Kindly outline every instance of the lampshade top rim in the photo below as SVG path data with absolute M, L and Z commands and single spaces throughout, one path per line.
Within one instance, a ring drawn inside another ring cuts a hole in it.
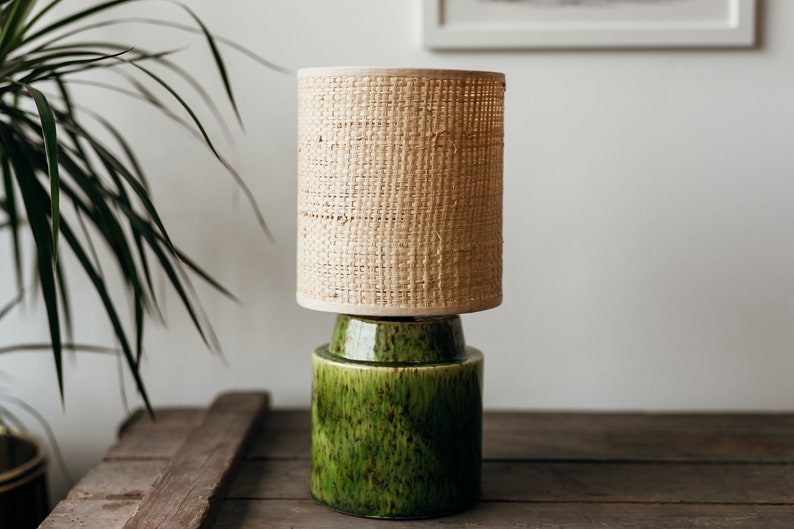
M 505 82 L 505 74 L 497 72 L 489 71 L 445 69 L 405 68 L 383 67 L 326 67 L 304 68 L 297 71 L 298 78 L 311 77 L 350 76 L 360 76 L 365 77 L 370 76 L 416 78 L 452 79 L 468 79 L 477 78 Z

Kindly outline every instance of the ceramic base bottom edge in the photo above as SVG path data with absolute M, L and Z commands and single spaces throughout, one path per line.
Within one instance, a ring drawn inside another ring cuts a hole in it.
M 317 349 L 313 356 L 311 474 L 310 486 L 312 495 L 321 504 L 343 513 L 372 518 L 405 519 L 440 516 L 465 510 L 476 504 L 480 496 L 482 440 L 482 393 L 483 355 L 475 349 L 466 348 L 466 354 L 457 361 L 434 364 L 382 364 L 347 360 L 330 355 L 326 346 Z
M 312 492 L 312 498 L 316 503 L 333 511 L 342 514 L 366 519 L 381 520 L 403 520 L 407 521 L 414 520 L 422 520 L 453 515 L 467 510 L 475 506 L 478 502 L 479 498 L 468 504 L 454 510 L 433 512 L 429 514 L 405 515 L 396 514 L 386 515 L 379 515 L 347 511 L 339 509 L 333 505 L 323 502 L 321 498 L 315 497 Z

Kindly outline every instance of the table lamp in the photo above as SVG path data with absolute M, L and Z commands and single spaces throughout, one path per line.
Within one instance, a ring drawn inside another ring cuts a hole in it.
M 313 352 L 310 492 L 317 501 L 340 512 L 376 518 L 419 518 L 452 513 L 470 507 L 479 500 L 481 471 L 483 355 L 465 344 L 459 314 L 494 308 L 501 303 L 503 128 L 505 77 L 501 73 L 451 70 L 367 68 L 313 68 L 298 72 L 298 196 L 297 301 L 306 308 L 339 313 L 329 342 Z

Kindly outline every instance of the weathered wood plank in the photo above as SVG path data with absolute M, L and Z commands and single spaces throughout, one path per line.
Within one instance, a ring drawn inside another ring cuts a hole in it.
M 651 463 L 553 463 L 486 461 L 483 465 L 483 499 L 492 501 L 557 502 L 680 503 L 794 504 L 794 465 Z M 250 460 L 241 467 L 227 497 L 239 499 L 310 499 L 308 488 L 309 460 Z
M 162 426 L 162 427 L 142 428 L 132 427 L 103 457 L 107 460 L 163 459 L 168 460 L 175 456 L 182 445 L 195 428 L 191 427 L 175 427 Z
M 152 486 L 168 465 L 168 461 L 163 459 L 154 459 L 152 460 L 121 460 L 103 461 L 90 470 L 68 493 L 67 499 L 141 499 Z
M 484 459 L 669 461 L 714 462 L 794 462 L 794 414 L 742 414 L 698 413 L 694 414 L 620 413 L 486 412 L 484 416 Z M 274 412 L 272 420 L 274 428 L 266 427 L 252 446 L 247 457 L 256 458 L 309 457 L 310 412 L 306 411 Z
M 419 527 L 427 529 L 478 527 L 493 529 L 513 529 L 518 528 L 549 529 L 563 527 L 567 529 L 647 529 L 652 528 L 681 529 L 791 529 L 794 525 L 794 511 L 788 506 L 757 506 L 634 504 L 566 504 L 491 502 L 482 502 L 473 509 L 453 516 L 417 521 L 389 521 L 388 529 L 415 529 Z M 336 513 L 309 500 L 273 500 L 269 501 L 228 500 L 224 504 L 212 529 L 291 529 L 305 527 L 315 529 L 354 529 L 379 527 L 381 522 Z
M 472 511 L 434 520 L 389 522 L 389 529 L 455 527 L 608 528 L 723 529 L 791 529 L 794 525 L 794 414 L 741 414 L 535 413 L 487 412 L 484 417 L 483 501 Z M 143 493 L 162 474 L 156 486 L 184 494 L 165 501 L 182 507 L 140 522 L 135 528 L 156 528 L 161 521 L 176 526 L 222 529 L 374 527 L 376 522 L 335 513 L 310 501 L 308 490 L 310 415 L 308 411 L 275 411 L 265 419 L 260 432 L 248 435 L 255 440 L 234 480 L 227 470 L 225 484 L 209 493 L 205 475 L 217 472 L 218 455 L 243 421 L 233 419 L 232 426 L 200 408 L 158 410 L 158 423 L 152 423 L 143 413 L 133 417 L 124 425 L 119 443 L 108 454 L 108 459 L 84 477 L 41 527 L 48 529 L 124 529 L 141 495 L 158 496 L 160 492 Z M 214 442 L 199 432 L 214 420 L 221 432 Z M 200 462 L 191 465 L 179 463 L 191 449 L 200 454 Z M 214 525 L 209 523 L 226 486 L 230 488 Z
M 568 463 L 493 462 L 483 464 L 483 499 L 499 501 L 550 502 L 687 503 L 784 504 L 791 504 L 794 510 L 794 465 L 655 463 Z
M 252 442 L 246 456 L 251 459 L 266 458 L 310 458 L 310 439 L 311 419 L 310 412 L 306 410 L 273 410 Z
M 669 461 L 736 462 L 794 462 L 794 414 L 649 414 L 627 413 L 533 413 L 491 412 L 484 415 L 484 459 Z
M 265 427 L 272 425 L 282 430 L 311 431 L 311 414 L 309 410 L 305 409 L 278 409 L 271 412 L 265 421 Z
M 191 408 L 157 408 L 156 413 L 157 420 L 153 421 L 143 410 L 137 410 L 120 426 L 116 443 L 105 455 L 104 460 L 125 459 L 169 459 L 173 457 L 179 448 L 194 428 L 201 424 L 207 412 L 207 409 Z
M 58 503 L 55 508 L 38 529 L 122 529 L 125 524 L 137 507 L 139 501 L 131 500 L 65 500 Z
M 616 412 L 593 411 L 583 412 L 549 411 L 508 411 L 490 410 L 484 414 L 483 423 L 485 428 L 498 429 L 569 431 L 585 432 L 590 431 L 623 431 L 630 430 L 650 432 L 667 431 L 678 428 L 715 433 L 744 433 L 754 431 L 761 435 L 778 434 L 785 434 L 794 430 L 794 413 L 786 412 L 777 413 L 771 412 L 762 413 L 752 412 L 741 413 L 733 412 Z
M 272 459 L 290 459 L 294 458 L 307 459 L 310 457 L 310 431 L 281 430 L 276 423 L 271 427 L 267 427 L 263 429 L 257 438 L 252 444 L 245 457 L 251 459 L 259 459 L 263 458 Z
M 152 420 L 148 414 L 144 409 L 137 409 L 118 427 L 117 437 L 121 438 L 130 430 L 136 428 L 186 427 L 192 428 L 201 424 L 208 408 L 190 407 L 159 407 L 155 410 L 156 420 Z
M 269 460 L 248 460 L 241 466 L 235 479 L 227 495 L 227 499 L 310 499 L 309 486 L 309 461 L 305 459 L 293 459 Z
M 224 497 L 238 464 L 243 456 L 244 448 L 266 414 L 269 400 L 266 393 L 229 393 L 221 396 L 213 403 L 201 425 L 195 428 L 155 485 L 142 499 L 138 509 L 125 525 L 123 529 L 149 529 L 177 527 L 185 529 L 204 529 L 210 526 Z

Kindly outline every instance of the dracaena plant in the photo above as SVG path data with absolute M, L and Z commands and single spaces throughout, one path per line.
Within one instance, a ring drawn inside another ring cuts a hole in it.
M 119 24 L 168 25 L 204 47 L 212 59 L 214 73 L 236 118 L 240 117 L 219 48 L 229 44 L 271 68 L 268 62 L 227 40 L 214 36 L 186 4 L 172 0 L 158 0 L 175 5 L 185 17 L 184 24 L 155 19 L 128 18 L 115 14 L 122 5 L 145 0 L 114 0 L 94 3 L 64 15 L 57 14 L 69 1 L 0 0 L 0 234 L 11 243 L 12 271 L 18 294 L 7 301 L 0 299 L 0 318 L 22 299 L 30 275 L 34 293 L 43 299 L 50 332 L 46 346 L 52 350 L 60 393 L 63 399 L 62 351 L 90 347 L 70 341 L 70 304 L 65 281 L 65 260 L 73 260 L 90 281 L 116 338 L 116 350 L 123 356 L 146 406 L 151 409 L 140 371 L 145 323 L 159 312 L 152 276 L 165 276 L 209 348 L 218 346 L 189 281 L 193 275 L 225 294 L 231 295 L 185 254 L 171 238 L 151 198 L 146 176 L 121 128 L 91 109 L 90 102 L 80 100 L 76 84 L 90 84 L 107 89 L 120 98 L 132 97 L 174 120 L 215 156 L 242 188 L 266 233 L 264 221 L 245 183 L 217 150 L 195 108 L 187 104 L 187 94 L 174 88 L 175 80 L 219 120 L 221 115 L 197 77 L 178 65 L 172 51 L 147 50 L 145 44 L 92 39 L 90 31 Z M 102 271 L 113 267 L 125 284 L 124 297 L 115 299 Z M 95 80 L 99 70 L 115 73 L 114 82 Z M 0 350 L 35 348 L 41 344 L 21 344 Z M 31 241 L 35 257 L 27 260 L 26 241 Z M 125 319 L 120 308 L 130 304 L 132 314 Z

